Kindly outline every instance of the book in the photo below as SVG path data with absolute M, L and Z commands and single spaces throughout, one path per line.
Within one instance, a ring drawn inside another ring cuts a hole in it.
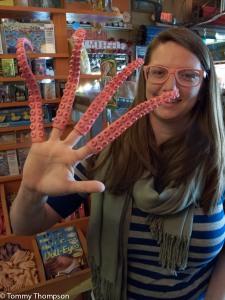
M 6 103 L 11 102 L 10 84 L 0 84 L 0 103 Z
M 14 77 L 15 75 L 14 61 L 13 57 L 12 59 L 1 59 L 2 63 L 3 78 L 4 77 Z
M 67 276 L 75 272 L 85 269 L 87 265 L 84 253 L 79 240 L 78 235 L 73 226 L 69 226 L 67 227 L 50 230 L 40 233 L 36 235 L 37 241 L 39 247 L 43 262 L 45 271 L 46 279 L 50 279 L 61 276 Z
M 3 44 L 5 48 L 4 51 L 9 54 L 16 53 L 16 47 L 18 39 L 24 37 L 28 38 L 31 42 L 34 48 L 32 52 L 26 45 L 25 48 L 26 53 L 56 53 L 55 47 L 54 24 L 24 23 L 6 23 L 6 21 L 3 25 L 4 38 L 5 42 Z
M 18 154 L 20 167 L 21 169 L 21 173 L 23 173 L 23 170 L 26 159 L 30 150 L 30 148 L 21 148 L 19 149 L 18 150 Z
M 13 150 L 0 151 L 0 176 L 4 176 L 15 175 L 19 174 L 19 171 L 17 157 L 16 151 L 15 149 Z

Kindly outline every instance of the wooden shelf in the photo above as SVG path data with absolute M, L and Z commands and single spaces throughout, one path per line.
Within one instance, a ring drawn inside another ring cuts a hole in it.
M 0 183 L 5 182 L 19 180 L 23 179 L 22 178 L 22 174 L 20 174 L 16 175 L 4 176 L 0 177 Z
M 72 9 L 68 13 L 66 9 L 43 8 L 35 7 L 24 7 L 16 6 L 16 10 L 14 6 L 8 6 L 2 5 L 0 8 L 0 18 L 22 19 L 45 20 L 50 20 L 52 15 L 61 14 L 66 14 L 67 21 L 84 22 L 94 22 L 105 23 L 118 22 L 122 20 L 123 18 L 122 14 L 107 12 L 96 11 L 90 10 L 85 11 L 80 9 L 78 10 Z
M 5 145 L 0 145 L 0 151 L 10 150 L 14 149 L 27 148 L 31 147 L 32 143 L 30 142 L 25 142 L 23 143 L 19 142 L 21 143 L 16 143 Z
M 20 126 L 14 127 L 0 128 L 1 132 L 17 131 L 22 130 L 30 129 L 30 125 L 26 125 L 28 126 Z M 44 128 L 49 128 L 53 127 L 53 122 L 46 124 L 44 124 Z M 75 122 L 73 120 L 69 120 L 67 124 L 68 125 L 74 125 Z
M 35 76 L 36 80 L 42 80 L 46 79 L 57 80 L 66 80 L 68 79 L 68 75 L 58 75 L 52 76 L 48 75 L 50 76 Z M 13 77 L 9 77 L 5 78 L 4 77 L 0 77 L 0 82 L 9 82 L 18 81 L 22 81 L 24 80 L 23 77 L 17 76 Z M 80 79 L 94 79 L 92 80 L 98 79 L 102 76 L 100 75 L 84 74 L 86 75 L 80 75 Z M 1 59 L 1 54 L 0 57 Z
M 0 104 L 0 108 L 14 107 L 27 106 L 30 104 L 30 101 L 24 101 L 18 102 L 14 101 L 12 102 L 6 103 L 2 103 Z M 43 106 L 45 104 L 49 104 L 60 103 L 61 99 L 57 98 L 52 100 L 47 100 L 43 99 L 42 102 Z
M 47 53 L 34 53 L 28 54 L 28 53 L 26 54 L 27 58 L 46 57 L 55 58 L 64 58 L 68 57 L 69 59 L 69 53 L 56 53 L 58 54 L 54 53 L 55 54 Z M 16 53 L 14 54 L 4 54 L 0 55 L 1 59 L 4 59 L 17 58 L 17 54 Z

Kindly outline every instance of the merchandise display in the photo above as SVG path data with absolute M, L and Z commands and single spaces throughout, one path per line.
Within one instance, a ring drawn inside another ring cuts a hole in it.
M 47 280 L 55 278 L 62 276 L 66 276 L 78 271 L 82 270 L 87 268 L 87 263 L 77 233 L 72 226 L 61 228 L 58 229 L 45 231 L 36 235 L 38 244 L 43 261 L 46 277 Z M 72 270 L 67 271 L 68 267 Z
M 0 103 L 6 103 L 11 102 L 10 84 L 6 84 L 6 83 L 4 84 L 0 84 Z M 1 123 L 1 119 L 0 121 Z
M 1 59 L 2 66 L 3 76 L 4 77 L 14 77 L 15 75 L 14 60 L 13 58 L 11 59 Z
M 0 128 L 14 127 L 19 126 L 23 126 L 30 125 L 31 123 L 31 113 L 32 113 L 29 107 L 21 107 L 17 108 L 5 109 L 0 109 Z M 42 109 L 43 119 L 44 124 L 46 124 L 50 123 L 51 119 L 51 113 L 50 109 L 48 105 L 43 105 Z
M 26 92 L 26 88 L 24 83 L 20 84 L 14 84 L 14 100 L 18 102 L 23 101 L 27 101 L 28 98 Z
M 19 170 L 18 166 L 17 155 L 16 150 L 7 150 L 3 151 L 0 151 L 0 177 L 3 176 L 15 175 L 19 174 Z
M 4 133 L 0 133 L 0 145 L 5 145 L 10 144 L 17 143 L 16 132 L 2 132 Z
M 54 25 L 50 24 L 18 23 L 4 23 L 3 26 L 5 41 L 2 43 L 5 47 L 5 53 L 16 53 L 16 45 L 18 40 L 23 37 L 27 37 L 32 43 L 34 47 L 33 53 L 55 53 L 55 46 Z M 32 52 L 27 51 L 28 54 Z
M 38 76 L 41 75 L 39 76 L 43 75 L 46 75 L 46 59 L 44 58 L 35 58 L 34 63 L 34 74 Z
M 42 88 L 43 98 L 47 100 L 51 100 L 56 99 L 56 95 L 55 82 L 51 82 L 53 83 L 42 83 Z
M 32 286 L 33 284 L 38 284 L 40 280 L 38 275 L 36 266 L 34 253 L 29 251 L 30 250 L 21 249 L 21 246 L 17 244 L 8 243 L 1 247 L 0 248 L 0 265 L 3 271 L 0 271 L 0 280 L 1 284 L 0 287 L 0 291 L 7 292 L 16 291 L 24 287 Z
M 30 148 L 22 148 L 18 149 L 18 156 L 19 162 L 21 173 L 23 173 L 23 170 L 25 162 L 29 152 Z

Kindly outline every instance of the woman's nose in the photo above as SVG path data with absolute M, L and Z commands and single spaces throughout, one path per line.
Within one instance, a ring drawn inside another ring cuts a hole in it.
M 163 85 L 163 90 L 166 91 L 172 91 L 177 89 L 177 83 L 176 79 L 175 74 L 170 74 L 168 78 L 164 84 Z

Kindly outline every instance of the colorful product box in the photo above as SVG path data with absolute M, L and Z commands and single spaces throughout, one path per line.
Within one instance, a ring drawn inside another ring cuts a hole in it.
M 0 103 L 4 103 L 11 102 L 10 84 L 0 84 Z
M 0 145 L 4 145 L 8 144 L 17 143 L 16 134 L 16 132 L 2 132 L 4 133 L 0 133 Z
M 43 261 L 47 280 L 53 278 L 65 275 L 69 275 L 73 273 L 81 270 L 87 267 L 87 265 L 83 251 L 77 233 L 71 225 L 70 227 L 61 228 L 53 230 L 46 231 L 42 233 L 36 235 L 38 244 Z
M 25 37 L 29 39 L 34 47 L 33 52 L 26 45 L 26 53 L 56 53 L 55 48 L 54 25 L 52 24 L 18 23 L 7 23 L 9 22 L 3 24 L 3 27 L 5 43 L 3 43 L 5 46 L 5 53 L 11 54 L 16 52 L 16 45 L 19 38 Z
M 0 176 L 4 176 L 15 175 L 19 174 L 19 171 L 17 157 L 16 150 L 7 150 L 5 151 L 0 151 Z
M 20 126 L 26 126 L 31 124 L 30 119 L 31 115 L 30 114 L 30 108 L 28 107 L 18 107 L 20 108 L 4 109 L 0 109 L 0 128 L 4 128 Z M 43 110 L 43 120 L 44 124 L 46 124 L 50 123 L 51 119 L 51 113 L 50 109 L 48 105 L 44 105 L 42 106 Z
M 21 148 L 19 149 L 18 150 L 18 154 L 19 160 L 21 171 L 22 174 L 23 172 L 23 170 L 26 159 L 30 150 L 30 148 Z
M 14 77 L 15 75 L 14 61 L 13 57 L 12 59 L 1 59 L 2 65 L 3 77 Z
M 14 84 L 14 100 L 18 102 L 23 101 L 27 101 L 28 97 L 26 92 L 26 88 L 24 83 L 20 83 L 22 84 Z
M 47 74 L 46 71 L 47 67 L 46 66 L 46 59 L 44 58 L 35 58 L 34 63 L 34 72 L 36 76 L 41 76 L 42 74 L 42 76 Z
M 51 100 L 56 99 L 56 93 L 55 86 L 55 82 L 51 82 L 53 83 L 44 83 L 42 84 L 43 98 L 47 100 Z

